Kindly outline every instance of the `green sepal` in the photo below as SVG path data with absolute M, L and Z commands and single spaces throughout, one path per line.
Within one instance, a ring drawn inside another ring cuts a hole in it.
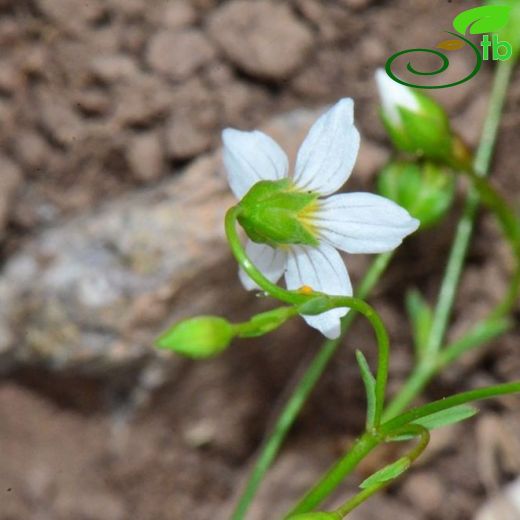
M 391 464 L 386 466 L 369 477 L 360 484 L 360 489 L 366 489 L 383 484 L 393 480 L 402 474 L 410 467 L 411 463 L 407 457 L 404 457 Z
M 421 359 L 429 337 L 433 321 L 433 312 L 430 306 L 426 301 L 418 290 L 414 289 L 408 291 L 406 295 L 406 308 L 411 322 L 416 353 L 419 360 Z
M 238 220 L 250 238 L 255 242 L 268 244 L 274 246 L 288 244 L 300 244 L 318 246 L 318 240 L 302 217 L 317 200 L 318 194 L 311 192 L 296 191 L 290 179 L 283 179 L 279 181 L 261 181 L 255 184 L 244 197 L 239 204 L 241 210 L 238 216 Z
M 456 181 L 455 177 L 449 169 L 430 162 L 422 162 L 418 163 L 400 160 L 395 160 L 388 163 L 380 172 L 377 182 L 378 192 L 406 209 L 412 216 L 420 221 L 422 228 L 427 228 L 436 224 L 447 214 L 454 200 Z
M 181 355 L 195 359 L 201 359 L 217 355 L 227 348 L 235 334 L 235 330 L 232 324 L 223 318 L 212 316 L 200 316 L 179 322 L 162 334 L 156 341 L 156 346 L 162 349 L 166 349 L 171 350 Z
M 270 332 L 278 328 L 297 313 L 296 307 L 281 307 L 255 315 L 247 322 L 235 325 L 237 334 L 240 338 L 256 337 L 261 336 Z

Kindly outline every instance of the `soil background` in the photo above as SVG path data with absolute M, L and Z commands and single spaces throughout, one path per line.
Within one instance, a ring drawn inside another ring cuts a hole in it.
M 3 267 L 51 230 L 61 228 L 144 193 L 190 173 L 190 164 L 219 148 L 220 130 L 228 125 L 250 130 L 298 109 L 319 109 L 343 96 L 353 96 L 364 148 L 350 188 L 373 190 L 375 175 L 391 150 L 378 118 L 374 74 L 392 52 L 411 47 L 434 47 L 457 13 L 478 3 L 469 1 L 295 0 L 277 3 L 266 0 L 0 0 L 0 256 Z M 156 378 L 157 360 L 150 369 L 149 356 L 115 364 L 110 360 L 95 372 L 56 362 L 52 347 L 35 359 L 27 354 L 24 329 L 17 334 L 21 356 L 0 360 L 0 520 L 205 520 L 226 518 L 248 472 L 253 457 L 293 375 L 319 347 L 320 337 L 298 321 L 263 339 L 240 343 L 217 359 L 199 363 L 176 360 Z M 428 455 L 406 477 L 352 515 L 353 519 L 465 520 L 474 518 L 481 505 L 520 474 L 520 398 L 509 397 L 480 405 L 481 413 L 466 424 L 436 432 Z M 250 519 L 276 519 L 348 445 L 363 427 L 363 393 L 353 356 L 354 348 L 362 348 L 374 360 L 372 332 L 359 320 L 314 393 L 254 504 Z M 463 196 L 461 190 L 454 210 L 441 226 L 407 240 L 371 300 L 389 327 L 393 346 L 390 392 L 395 392 L 412 365 L 411 338 L 403 304 L 405 289 L 416 285 L 429 299 L 435 296 Z M 510 259 L 492 219 L 484 213 L 479 219 L 450 334 L 454 338 L 496 302 L 507 283 Z M 519 324 L 511 332 L 453 366 L 427 388 L 425 400 L 482 385 L 520 379 Z M 520 71 L 516 71 L 509 93 L 492 170 L 494 184 L 519 208 Z M 491 84 L 492 63 L 486 63 L 476 78 L 456 88 L 434 92 L 470 146 L 477 145 Z M 189 309 L 238 317 L 259 306 L 256 296 L 243 294 L 229 256 L 210 273 L 194 273 L 216 306 L 209 308 L 206 300 L 190 302 Z M 449 73 L 459 78 L 472 68 L 466 57 L 455 53 Z M 348 258 L 355 284 L 369 259 Z M 375 470 L 377 461 L 370 458 L 360 468 L 361 476 Z M 172 301 L 176 309 L 185 309 L 184 293 Z M 358 480 L 352 478 L 341 491 L 352 492 Z M 211 243 L 200 250 L 200 257 L 213 255 Z M 390 462 L 396 454 L 387 449 L 379 455 Z M 153 324 L 146 331 L 155 336 L 162 328 Z

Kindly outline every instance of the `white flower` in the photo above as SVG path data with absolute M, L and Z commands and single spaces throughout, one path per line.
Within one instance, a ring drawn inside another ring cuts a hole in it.
M 400 106 L 414 112 L 420 111 L 420 104 L 414 92 L 410 88 L 395 81 L 389 77 L 385 70 L 379 68 L 375 74 L 376 81 L 384 112 L 392 124 L 399 126 L 401 123 L 401 117 L 398 110 Z
M 275 284 L 284 274 L 287 288 L 292 290 L 307 286 L 315 290 L 330 294 L 351 296 L 353 292 L 347 269 L 337 249 L 351 253 L 377 253 L 391 250 L 400 244 L 403 238 L 417 229 L 419 222 L 411 217 L 408 212 L 393 202 L 380 196 L 367 193 L 340 194 L 325 198 L 339 189 L 351 174 L 359 148 L 359 134 L 353 123 L 353 100 L 342 99 L 319 118 L 313 125 L 298 152 L 293 180 L 295 190 L 312 191 L 320 195 L 313 210 L 306 213 L 306 222 L 318 240 L 319 246 L 297 245 L 284 245 L 275 248 L 249 240 L 245 250 L 257 268 Z M 260 131 L 246 132 L 226 128 L 223 132 L 224 149 L 223 154 L 231 188 L 238 199 L 242 198 L 255 183 L 261 180 L 278 180 L 288 176 L 288 159 L 276 142 Z M 305 321 L 329 338 L 337 338 L 340 333 L 340 318 L 348 312 L 348 308 L 337 308 L 315 316 L 304 316 Z M 258 286 L 241 270 L 240 279 L 248 291 Z

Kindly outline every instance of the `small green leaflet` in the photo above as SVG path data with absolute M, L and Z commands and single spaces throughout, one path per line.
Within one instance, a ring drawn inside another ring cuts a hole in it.
M 445 426 L 457 423 L 472 417 L 478 413 L 478 409 L 470 405 L 464 404 L 426 416 L 413 422 L 413 424 L 417 424 L 429 430 L 436 429 Z
M 375 379 L 371 372 L 365 356 L 360 350 L 356 350 L 356 358 L 361 372 L 361 376 L 366 390 L 367 406 L 367 414 L 366 425 L 368 431 L 374 426 L 375 408 L 376 401 L 375 384 Z
M 436 429 L 466 420 L 472 417 L 478 413 L 478 409 L 468 404 L 464 404 L 447 409 L 421 418 L 411 423 L 422 426 L 430 431 Z M 391 440 L 396 441 L 403 441 L 412 439 L 415 435 L 406 434 L 393 436 Z
M 420 359 L 428 341 L 433 319 L 433 314 L 430 307 L 419 291 L 414 289 L 407 292 L 406 299 L 406 308 L 411 321 L 417 357 Z
M 366 489 L 386 483 L 396 478 L 406 471 L 410 466 L 410 459 L 404 457 L 381 469 L 369 477 L 360 484 L 360 489 Z

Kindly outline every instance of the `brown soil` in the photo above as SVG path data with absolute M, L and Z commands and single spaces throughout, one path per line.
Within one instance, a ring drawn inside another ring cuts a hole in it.
M 373 73 L 393 49 L 433 45 L 437 35 L 468 2 L 337 0 L 291 0 L 280 11 L 268 2 L 258 2 L 258 13 L 251 18 L 249 2 L 110 0 L 0 0 L 0 168 L 0 248 L 4 261 L 40 230 L 82 213 L 93 206 L 153 184 L 179 170 L 187 161 L 218 145 L 219 129 L 231 125 L 250 129 L 275 114 L 298 107 L 316 107 L 348 94 L 357 100 L 356 116 L 364 138 L 377 149 L 387 145 L 376 111 Z M 296 341 L 286 344 L 258 340 L 206 363 L 182 363 L 171 382 L 154 393 L 144 405 L 124 374 L 111 384 L 72 374 L 53 374 L 31 367 L 6 376 L 0 384 L 0 520 L 202 520 L 225 517 L 247 474 L 248 467 L 291 375 L 318 344 L 320 338 L 295 323 Z M 510 453 L 520 434 L 519 399 L 511 397 L 484 404 L 477 420 L 436 434 L 429 456 L 407 477 L 361 509 L 356 519 L 469 520 L 488 494 L 520 472 L 520 460 Z M 351 347 L 372 348 L 371 330 L 358 323 L 305 409 L 255 505 L 251 519 L 273 519 L 337 456 L 360 430 L 363 419 L 363 399 Z M 391 391 L 395 391 L 411 365 L 410 339 L 402 305 L 403 288 L 415 284 L 434 297 L 453 225 L 449 222 L 410 241 L 402 251 L 372 300 L 388 324 L 394 347 Z M 465 327 L 495 301 L 508 272 L 492 219 L 485 217 L 480 221 L 455 315 L 454 334 Z M 485 384 L 520 378 L 517 329 L 450 369 L 427 390 L 427 399 Z M 518 207 L 520 184 L 517 173 L 520 94 L 520 75 L 517 71 L 509 96 L 493 169 L 494 182 Z M 484 114 L 492 70 L 486 65 L 475 80 L 439 96 L 468 142 L 475 144 Z M 269 49 L 272 9 L 288 28 L 283 62 Z M 360 471 L 369 472 L 377 462 L 368 460 Z M 266 50 L 255 57 L 251 53 L 265 42 Z M 460 72 L 467 65 L 455 62 Z M 159 57 L 171 51 L 168 61 Z

